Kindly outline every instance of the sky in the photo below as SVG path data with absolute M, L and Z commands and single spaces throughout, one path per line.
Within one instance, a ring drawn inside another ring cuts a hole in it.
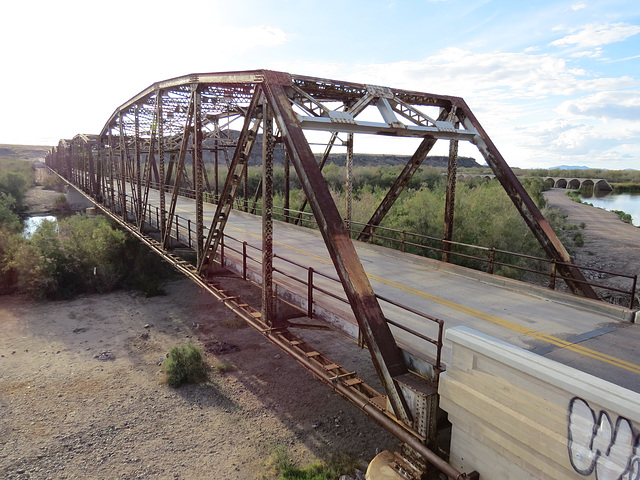
M 640 3 L 636 0 L 464 0 L 326 0 L 321 2 L 298 0 L 191 0 L 183 2 L 160 0 L 112 0 L 105 2 L 66 0 L 7 1 L 1 8 L 0 55 L 0 144 L 56 145 L 61 138 L 70 138 L 79 133 L 99 133 L 110 115 L 120 105 L 156 81 L 196 73 L 265 69 L 463 97 L 511 167 L 544 168 L 561 165 L 614 169 L 640 168 Z M 359 145 L 356 150 L 385 154 L 392 145 Z M 484 161 L 473 145 L 461 145 L 459 153 Z

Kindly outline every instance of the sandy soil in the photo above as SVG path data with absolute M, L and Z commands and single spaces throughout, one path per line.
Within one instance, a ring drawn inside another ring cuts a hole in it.
M 302 464 L 344 452 L 369 462 L 377 451 L 393 447 L 396 440 L 335 394 L 205 292 L 186 279 L 169 282 L 166 296 L 150 298 L 131 292 L 86 296 L 72 301 L 35 303 L 16 296 L 1 298 L 0 315 L 0 478 L 25 479 L 153 478 L 158 479 L 240 479 L 271 478 L 273 474 L 266 462 L 277 446 L 286 446 L 295 461 Z M 212 368 L 207 384 L 172 389 L 166 385 L 160 363 L 171 346 L 192 340 L 221 353 L 207 355 L 207 365 L 229 369 L 223 374 Z M 366 354 L 338 333 L 323 333 L 329 355 L 352 366 L 365 377 L 373 377 Z M 246 292 L 250 302 L 260 297 L 258 292 Z M 232 278 L 227 280 L 232 290 L 241 282 Z
M 576 264 L 627 275 L 640 275 L 640 228 L 622 222 L 617 214 L 605 210 L 575 202 L 567 195 L 565 189 L 553 189 L 544 193 L 551 206 L 556 207 L 568 215 L 567 220 L 569 224 L 579 225 L 583 223 L 587 226 L 580 230 L 584 238 L 584 247 L 574 247 L 574 255 Z M 631 289 L 631 280 L 593 272 L 587 277 L 606 284 L 627 290 Z M 615 294 L 610 294 L 614 301 L 621 301 L 626 306 L 628 302 L 629 296 Z M 573 232 L 569 231 L 568 236 Z
M 57 197 L 61 195 L 61 193 L 53 190 L 49 190 L 45 189 L 41 186 L 37 186 L 29 189 L 25 197 L 24 203 L 30 215 L 37 215 L 49 213 L 53 211 L 53 205 Z

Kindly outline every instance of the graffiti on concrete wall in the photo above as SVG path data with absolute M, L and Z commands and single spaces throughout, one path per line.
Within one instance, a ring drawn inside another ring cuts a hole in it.
M 623 417 L 618 417 L 613 423 L 609 414 L 605 411 L 595 412 L 585 400 L 575 397 L 571 401 L 568 408 L 568 449 L 570 461 L 575 471 L 584 476 L 595 474 L 595 480 L 640 480 L 640 435 L 629 420 Z

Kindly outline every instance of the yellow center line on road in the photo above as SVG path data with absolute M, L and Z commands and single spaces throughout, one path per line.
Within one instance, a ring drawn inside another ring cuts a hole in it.
M 384 278 L 377 275 L 367 273 L 369 278 L 376 281 L 426 299 L 465 314 L 502 327 L 509 330 L 541 340 L 554 345 L 626 370 L 631 372 L 640 374 L 640 366 L 623 360 L 561 339 L 517 324 L 512 322 L 451 301 Z M 332 264 L 330 260 L 283 243 L 274 241 L 273 243 L 306 256 L 313 258 L 325 264 Z M 248 231 L 227 225 L 230 229 L 258 238 L 262 237 Z

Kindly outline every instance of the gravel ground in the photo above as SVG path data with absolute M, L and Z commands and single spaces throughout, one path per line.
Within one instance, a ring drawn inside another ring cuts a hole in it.
M 0 313 L 0 478 L 27 479 L 151 478 L 156 479 L 265 479 L 273 477 L 267 461 L 277 446 L 285 446 L 296 463 L 304 464 L 344 452 L 369 462 L 378 451 L 393 447 L 397 441 L 334 393 L 206 293 L 186 279 L 168 283 L 166 296 L 150 298 L 130 292 L 85 296 L 71 301 L 35 303 L 18 296 L 2 297 Z M 174 389 L 166 385 L 160 364 L 170 346 L 190 341 L 217 346 L 206 356 L 211 379 L 205 384 Z M 346 362 L 365 377 L 374 377 L 367 354 L 337 333 L 324 334 L 325 350 Z M 259 292 L 246 292 L 249 300 L 259 298 Z M 240 282 L 229 278 L 229 285 Z

